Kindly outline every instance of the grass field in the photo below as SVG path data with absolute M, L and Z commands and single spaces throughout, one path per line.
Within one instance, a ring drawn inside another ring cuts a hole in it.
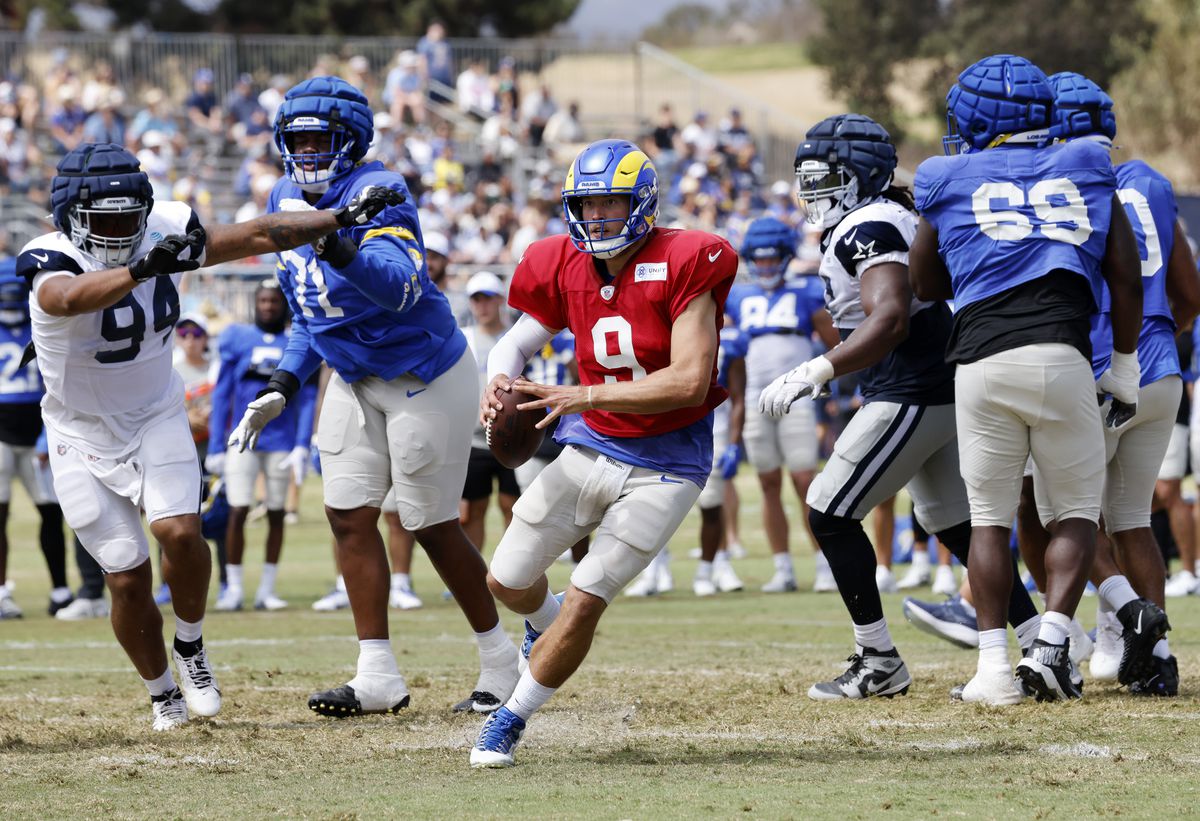
M 221 716 L 164 735 L 150 732 L 147 696 L 104 622 L 61 623 L 45 616 L 46 576 L 33 542 L 31 514 L 22 500 L 14 505 L 12 574 L 27 617 L 0 627 L 0 818 L 495 817 L 678 818 L 688 817 L 899 818 L 938 816 L 981 818 L 1158 817 L 1195 814 L 1200 806 L 1199 598 L 1171 603 L 1172 641 L 1184 682 L 1180 699 L 1140 700 L 1106 685 L 1089 686 L 1084 701 L 1065 705 L 1026 704 L 998 711 L 950 703 L 947 690 L 973 673 L 975 656 L 917 632 L 901 617 L 899 595 L 884 598 L 895 636 L 916 680 L 907 698 L 819 706 L 804 695 L 812 681 L 837 675 L 852 647 L 847 617 L 837 596 L 804 593 L 771 597 L 754 592 L 771 566 L 758 530 L 753 479 L 742 475 L 743 529 L 752 556 L 737 564 L 748 591 L 699 601 L 689 593 L 694 561 L 674 561 L 677 591 L 655 600 L 620 600 L 606 616 L 591 655 L 579 673 L 531 723 L 514 770 L 472 771 L 466 762 L 480 719 L 452 715 L 448 709 L 474 682 L 477 658 L 464 621 L 421 556 L 414 577 L 426 609 L 392 615 L 393 641 L 413 695 L 412 707 L 400 716 L 340 721 L 317 718 L 304 707 L 308 692 L 344 682 L 352 673 L 356 652 L 349 613 L 317 614 L 308 608 L 333 576 L 316 482 L 306 486 L 304 520 L 288 537 L 280 591 L 294 609 L 274 614 L 211 614 L 205 637 L 226 695 Z M 671 544 L 677 558 L 695 543 L 698 523 L 692 518 Z M 257 548 L 248 564 L 248 587 L 257 583 Z M 561 587 L 568 572 L 558 564 L 551 580 Z M 1094 618 L 1094 598 L 1082 608 L 1085 624 Z M 812 579 L 806 551 L 799 572 Z M 259 525 L 249 535 L 256 548 L 263 534 Z M 514 637 L 520 620 L 504 617 Z

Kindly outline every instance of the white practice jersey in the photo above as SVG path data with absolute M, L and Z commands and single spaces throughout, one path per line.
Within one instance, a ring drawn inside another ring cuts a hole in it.
M 881 198 L 862 206 L 848 214 L 826 237 L 819 273 L 826 285 L 826 304 L 836 327 L 843 331 L 853 330 L 866 319 L 861 299 L 861 276 L 869 267 L 893 261 L 907 266 L 909 249 L 916 232 L 918 216 L 897 203 Z M 931 304 L 914 298 L 910 310 L 910 317 Z
M 110 267 L 74 246 L 66 235 L 56 231 L 28 242 L 18 258 L 17 272 L 31 281 L 30 309 L 34 344 L 47 391 L 42 403 L 44 419 L 57 435 L 85 453 L 104 458 L 118 458 L 135 448 L 147 423 L 181 406 L 185 395 L 182 381 L 172 366 L 174 326 L 180 315 L 178 288 L 183 273 L 150 278 L 107 309 L 69 317 L 52 316 L 41 309 L 36 295 L 43 282 L 55 276 L 73 276 Z M 148 217 L 145 238 L 133 258 L 139 258 L 166 235 L 187 233 L 200 224 L 191 207 L 179 202 L 156 202 Z

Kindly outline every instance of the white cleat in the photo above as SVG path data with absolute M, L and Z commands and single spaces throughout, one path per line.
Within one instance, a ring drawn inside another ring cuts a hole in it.
M 761 591 L 765 593 L 779 593 L 794 592 L 798 589 L 796 581 L 792 574 L 784 573 L 777 570 L 769 581 L 761 587 Z
M 723 562 L 719 561 L 714 565 L 713 574 L 713 581 L 718 591 L 722 593 L 742 591 L 745 586 L 727 561 Z
M 1123 649 L 1122 626 L 1112 611 L 1098 609 L 1096 637 L 1094 649 L 1089 661 L 1089 671 L 1092 679 L 1098 681 L 1117 681 Z
M 0 620 L 15 619 L 23 618 L 23 611 L 13 600 L 6 590 L 0 594 Z
M 876 567 L 875 577 L 877 588 L 881 594 L 888 594 L 898 592 L 898 586 L 895 577 L 890 568 L 880 565 Z
M 897 588 L 900 590 L 906 590 L 924 586 L 929 584 L 932 577 L 930 569 L 927 565 L 919 567 L 914 564 L 909 569 L 903 577 L 897 581 Z
M 209 717 L 215 716 L 219 712 L 221 705 L 221 694 L 214 674 L 207 658 L 206 649 L 202 648 L 199 652 L 192 656 L 184 657 L 176 649 L 172 651 L 176 666 L 179 688 L 182 692 L 190 712 L 198 716 Z
M 635 580 L 624 590 L 624 595 L 630 597 L 648 597 L 658 594 L 657 572 L 656 568 L 651 565 L 634 579 Z
M 1076 617 L 1069 624 L 1069 654 L 1071 662 L 1077 666 L 1081 664 L 1092 656 L 1094 651 L 1094 643 Z
M 813 591 L 818 593 L 831 592 L 837 592 L 838 589 L 836 581 L 830 568 L 825 564 L 818 564 L 815 575 L 813 587 Z
M 664 547 L 663 554 L 663 558 L 657 563 L 656 580 L 657 592 L 660 594 L 671 592 L 674 588 L 674 584 L 673 577 L 669 568 L 669 562 L 666 558 L 666 551 Z
M 84 620 L 96 618 L 107 618 L 111 613 L 107 602 L 103 597 L 94 599 L 77 598 L 69 604 L 55 613 L 55 619 L 70 621 Z
M 716 586 L 711 578 L 700 578 L 698 577 L 693 580 L 693 592 L 698 597 L 707 597 L 714 596 L 718 592 Z
M 229 585 L 218 597 L 215 606 L 215 611 L 226 612 L 233 612 L 242 610 L 243 606 L 243 590 Z
M 1167 597 L 1183 597 L 1200 592 L 1200 582 L 1194 574 L 1186 570 L 1180 570 L 1171 576 L 1166 584 L 1164 592 Z
M 939 565 L 935 571 L 934 580 L 932 586 L 932 591 L 936 594 L 947 596 L 953 596 L 957 594 L 959 589 L 959 584 L 951 567 L 947 565 Z
M 288 602 L 273 594 L 265 596 L 257 597 L 254 603 L 254 609 L 258 611 L 276 611 L 288 608 Z
M 349 608 L 350 602 L 347 591 L 335 589 L 328 594 L 314 602 L 312 606 L 313 610 L 321 612 L 330 612 Z
M 977 703 L 989 706 L 1006 706 L 1020 703 L 1025 697 L 1016 684 L 1011 668 L 998 668 L 991 671 L 978 670 L 974 677 L 960 690 L 952 691 L 952 696 L 966 703 Z
M 153 731 L 166 731 L 187 723 L 189 719 L 188 709 L 183 695 L 178 687 L 158 696 L 152 696 L 151 700 L 153 716 Z
M 402 610 L 412 610 L 421 608 L 424 604 L 419 597 L 410 589 L 396 588 L 392 588 L 389 597 L 389 604 L 391 608 Z
M 728 544 L 727 548 L 726 548 L 730 558 L 735 559 L 741 559 L 747 557 L 747 552 L 745 547 L 739 542 L 735 541 Z

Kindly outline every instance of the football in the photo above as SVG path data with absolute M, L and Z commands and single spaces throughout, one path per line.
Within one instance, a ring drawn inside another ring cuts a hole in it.
M 539 448 L 544 436 L 544 430 L 534 426 L 545 415 L 541 410 L 519 411 L 517 405 L 534 400 L 538 397 L 516 390 L 501 390 L 496 393 L 502 406 L 486 429 L 487 440 L 492 453 L 501 464 L 509 468 L 515 468 L 527 462 Z

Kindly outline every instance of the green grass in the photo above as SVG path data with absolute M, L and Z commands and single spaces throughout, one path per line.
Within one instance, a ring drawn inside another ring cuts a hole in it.
M 620 600 L 606 616 L 587 663 L 532 722 L 513 771 L 470 771 L 466 757 L 481 720 L 448 712 L 474 683 L 477 658 L 465 624 L 423 557 L 417 557 L 415 580 L 426 609 L 392 615 L 393 640 L 414 699 L 401 716 L 339 721 L 316 718 L 304 706 L 308 692 L 340 683 L 352 674 L 356 651 L 349 613 L 317 614 L 308 607 L 332 579 L 327 528 L 320 517 L 319 484 L 306 486 L 304 520 L 287 538 L 280 592 L 294 607 L 281 613 L 211 614 L 205 634 L 226 695 L 221 716 L 164 735 L 150 732 L 147 696 L 104 622 L 60 623 L 44 615 L 46 584 L 27 502 L 14 504 L 12 573 L 27 618 L 0 626 L 0 818 L 156 817 L 239 818 L 513 817 L 662 818 L 728 817 L 859 818 L 947 816 L 1013 818 L 1182 815 L 1200 808 L 1200 734 L 1196 734 L 1200 599 L 1171 603 L 1173 651 L 1180 657 L 1185 695 L 1172 700 L 1138 700 L 1109 685 L 1089 685 L 1084 701 L 1065 705 L 1026 704 L 998 711 L 950 703 L 947 690 L 973 673 L 975 656 L 916 632 L 900 615 L 900 596 L 885 596 L 885 609 L 916 682 L 906 698 L 818 706 L 804 696 L 811 682 L 838 674 L 852 643 L 847 617 L 838 597 L 805 593 L 772 597 L 753 592 L 770 574 L 751 477 L 741 476 L 743 533 L 753 555 L 737 564 L 748 591 L 697 601 L 687 589 L 695 563 L 684 558 L 698 531 L 693 517 L 672 542 L 676 591 L 657 600 Z M 255 585 L 262 525 L 251 527 L 247 584 Z M 551 581 L 560 588 L 568 573 L 557 564 Z M 811 579 L 812 565 L 804 552 L 800 575 Z M 505 615 L 505 625 L 518 636 L 520 619 Z M 1081 613 L 1091 623 L 1095 599 L 1087 599 Z
M 706 72 L 718 74 L 737 72 L 801 68 L 811 65 L 802 47 L 796 43 L 780 42 L 757 44 L 751 47 L 740 45 L 677 48 L 670 51 L 674 56 Z

